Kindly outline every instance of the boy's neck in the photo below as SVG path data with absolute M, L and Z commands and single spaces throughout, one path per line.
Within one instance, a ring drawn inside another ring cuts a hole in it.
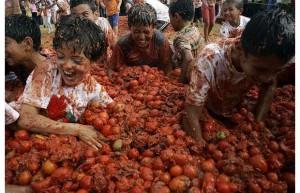
M 189 25 L 191 25 L 191 21 L 184 21 L 180 23 L 179 26 L 179 30 L 177 31 L 180 31 L 185 27 Z
M 229 22 L 231 26 L 236 27 L 238 27 L 240 24 L 240 16 L 233 22 Z
M 23 64 L 28 71 L 32 71 L 38 64 L 42 63 L 45 58 L 46 57 L 42 56 L 39 52 L 33 52 L 27 57 L 28 58 L 24 60 Z

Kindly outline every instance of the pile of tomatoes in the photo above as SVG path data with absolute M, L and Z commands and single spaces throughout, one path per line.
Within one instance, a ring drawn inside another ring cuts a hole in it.
M 269 114 L 265 122 L 256 123 L 251 110 L 257 99 L 259 91 L 255 86 L 250 90 L 245 99 L 231 119 L 231 126 L 225 125 L 213 119 L 209 115 L 203 129 L 203 135 L 207 143 L 205 146 L 188 136 L 181 128 L 185 90 L 186 86 L 177 81 L 180 71 L 175 69 L 170 77 L 165 77 L 161 71 L 147 66 L 131 67 L 107 74 L 105 68 L 95 67 L 92 72 L 98 81 L 103 85 L 114 100 L 113 104 L 103 107 L 91 103 L 83 115 L 84 124 L 92 125 L 107 138 L 101 149 L 96 151 L 73 136 L 60 136 L 56 135 L 44 136 L 29 133 L 23 130 L 15 132 L 6 130 L 6 183 L 11 184 L 30 185 L 35 192 L 44 193 L 68 192 L 72 193 L 97 192 L 148 192 L 155 193 L 159 192 L 222 193 L 248 192 L 253 193 L 275 193 L 294 192 L 295 178 L 294 162 L 295 156 L 295 125 L 294 86 L 287 86 L 277 89 Z

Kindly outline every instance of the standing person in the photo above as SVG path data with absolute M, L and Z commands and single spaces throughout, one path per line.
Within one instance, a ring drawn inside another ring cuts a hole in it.
M 26 15 L 26 1 L 24 0 L 19 0 L 20 8 L 23 15 Z
M 47 0 L 44 0 L 43 3 L 44 4 L 43 7 L 42 11 L 43 13 L 43 20 L 44 26 L 48 29 L 48 33 L 52 33 L 54 30 L 54 29 L 51 23 L 51 8 L 50 8 L 51 6 Z
M 118 35 L 118 28 L 119 18 L 120 8 L 122 1 L 123 0 L 103 0 L 104 4 L 106 8 L 108 19 L 110 24 L 116 35 Z
M 201 8 L 204 25 L 204 36 L 205 42 L 207 42 L 209 41 L 209 37 L 208 39 L 210 32 L 211 32 L 215 22 L 215 5 L 216 1 L 214 0 L 202 0 L 202 4 Z
M 55 25 L 57 22 L 57 12 L 59 9 L 55 0 L 47 0 L 49 5 L 50 5 L 51 15 L 51 22 Z
M 193 0 L 195 12 L 194 16 L 194 20 L 193 20 L 196 26 L 199 26 L 199 23 L 202 22 L 202 14 L 201 10 L 202 2 L 201 0 Z
M 226 0 L 223 4 L 223 9 L 222 13 L 224 21 L 220 29 L 220 33 L 222 37 L 227 38 L 240 36 L 245 28 L 247 24 L 250 20 L 250 18 L 241 15 L 243 11 L 243 1 L 241 0 Z
M 96 0 L 96 4 L 98 5 L 99 9 L 99 13 L 100 17 L 102 17 L 106 18 L 107 17 L 106 10 L 103 0 Z
M 40 22 L 38 20 L 38 14 L 37 16 L 38 12 L 36 4 L 36 1 L 34 0 L 30 0 L 30 7 L 32 18 L 37 24 L 38 26 Z
M 5 0 L 5 16 L 16 14 L 20 14 L 21 12 L 19 2 L 19 0 Z
M 194 63 L 194 59 L 198 56 L 203 40 L 197 27 L 193 26 L 192 23 L 194 15 L 194 8 L 192 0 L 176 0 L 171 2 L 169 12 L 170 16 L 171 24 L 176 32 L 175 39 L 174 37 L 173 43 L 174 53 L 173 58 L 174 62 L 177 66 L 181 67 L 181 74 L 180 81 L 187 84 L 190 76 L 190 72 L 192 68 L 192 64 Z

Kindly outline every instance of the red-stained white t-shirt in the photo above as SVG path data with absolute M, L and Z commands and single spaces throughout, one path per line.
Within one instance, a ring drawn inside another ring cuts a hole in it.
M 57 66 L 54 64 L 50 64 L 47 69 L 42 69 L 34 70 L 30 75 L 27 80 L 25 88 L 23 93 L 17 102 L 17 103 L 21 104 L 25 103 L 42 109 L 47 109 L 49 103 L 52 96 L 55 95 L 59 97 L 64 96 L 67 100 L 67 104 L 66 111 L 72 113 L 77 119 L 81 117 L 82 114 L 85 110 L 91 100 L 97 100 L 104 106 L 114 101 L 111 98 L 102 86 L 89 74 L 87 74 L 82 82 L 76 86 L 72 87 L 64 85 L 61 75 L 58 70 Z

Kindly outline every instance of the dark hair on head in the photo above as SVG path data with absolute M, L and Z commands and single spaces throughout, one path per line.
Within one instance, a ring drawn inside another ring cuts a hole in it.
M 269 11 L 260 12 L 251 18 L 242 34 L 241 40 L 242 46 L 246 54 L 249 53 L 256 56 L 268 56 L 273 55 L 277 56 L 286 62 L 290 59 L 295 55 L 295 19 L 291 12 L 290 12 L 285 8 L 281 7 L 277 7 Z
M 157 17 L 156 12 L 153 7 L 147 4 L 134 4 L 130 9 L 128 13 L 128 26 L 130 27 L 135 25 L 150 26 L 154 26 L 156 25 Z
M 244 6 L 244 4 L 243 0 L 227 0 L 222 4 L 230 4 L 234 5 L 237 9 L 242 10 L 243 10 Z
M 77 6 L 82 4 L 86 4 L 89 5 L 89 6 L 94 13 L 97 9 L 97 6 L 95 0 L 70 0 L 70 7 L 71 9 Z
M 56 29 L 55 36 L 53 40 L 53 45 L 56 50 L 62 47 L 64 43 L 68 48 L 72 48 L 76 52 L 83 52 L 85 56 L 94 62 L 98 60 L 105 51 L 107 46 L 104 33 L 98 25 L 91 21 L 87 19 L 72 15 L 69 15 L 61 17 Z
M 181 16 L 183 20 L 190 21 L 192 21 L 194 17 L 194 11 L 195 13 L 193 2 L 192 0 L 178 0 L 171 2 L 171 3 L 169 7 L 169 13 L 173 16 L 177 13 Z
M 39 50 L 41 43 L 41 34 L 40 29 L 36 22 L 29 17 L 28 16 L 20 15 L 11 15 L 6 17 L 5 18 L 5 36 L 13 39 L 18 43 L 22 42 L 26 37 L 30 37 L 31 38 L 33 42 L 33 46 L 34 50 L 39 51 Z

